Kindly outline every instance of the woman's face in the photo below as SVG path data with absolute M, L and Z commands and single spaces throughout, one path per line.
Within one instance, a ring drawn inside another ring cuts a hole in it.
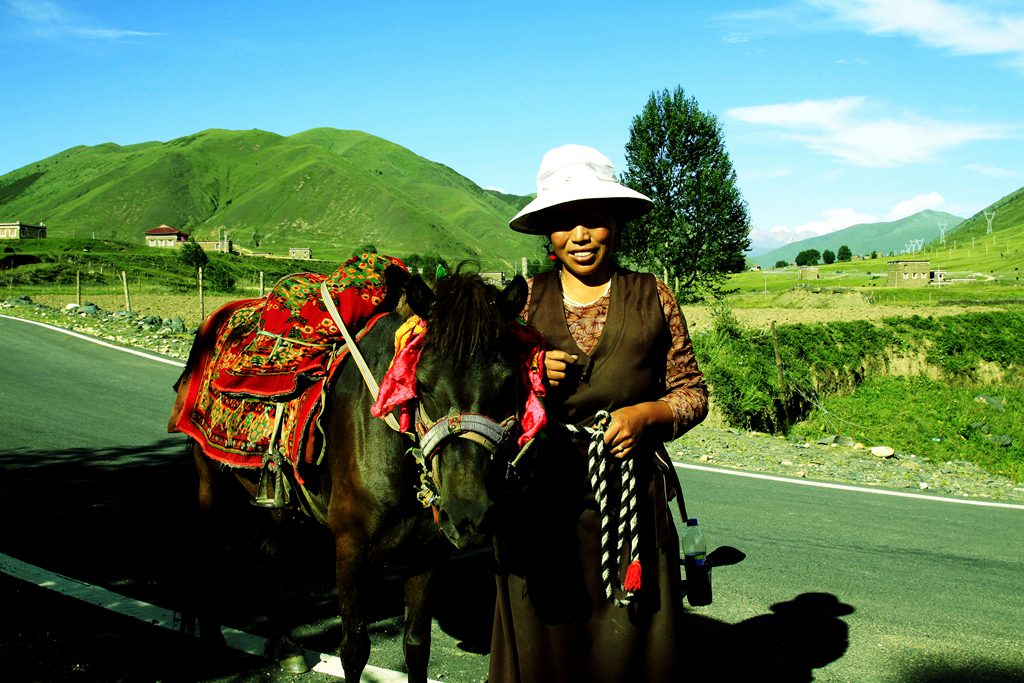
M 557 207 L 550 210 L 549 237 L 554 253 L 565 269 L 582 281 L 605 278 L 611 272 L 616 233 L 616 226 L 614 216 L 598 204 L 581 203 L 577 202 L 564 208 Z

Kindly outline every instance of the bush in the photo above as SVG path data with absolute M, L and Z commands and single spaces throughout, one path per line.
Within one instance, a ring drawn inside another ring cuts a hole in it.
M 784 268 L 788 266 L 788 262 L 784 260 L 778 260 L 775 264 L 774 268 Z

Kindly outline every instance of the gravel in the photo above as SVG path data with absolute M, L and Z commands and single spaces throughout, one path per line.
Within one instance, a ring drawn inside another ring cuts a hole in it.
M 887 457 L 876 456 L 862 445 L 838 438 L 811 443 L 755 432 L 750 432 L 704 423 L 668 446 L 673 459 L 680 462 L 796 478 L 972 499 L 1024 503 L 1024 483 L 1015 483 L 1008 478 L 992 474 L 971 463 L 963 461 L 933 462 L 897 451 Z M 180 318 L 164 318 L 154 315 L 143 316 L 123 311 L 110 312 L 84 303 L 81 308 L 56 309 L 34 302 L 26 296 L 0 302 L 0 313 L 44 322 L 126 346 L 145 349 L 168 357 L 185 360 L 195 331 L 186 329 Z

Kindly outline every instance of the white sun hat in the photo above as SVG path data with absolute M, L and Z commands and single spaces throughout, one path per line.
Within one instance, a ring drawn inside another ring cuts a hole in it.
M 609 202 L 610 209 L 619 220 L 623 222 L 647 213 L 654 205 L 650 198 L 619 183 L 615 175 L 612 162 L 598 150 L 583 145 L 567 144 L 548 151 L 542 159 L 537 177 L 537 197 L 521 210 L 509 223 L 510 228 L 516 231 L 529 234 L 547 234 L 547 227 L 539 214 L 545 210 L 559 205 L 582 200 L 600 200 Z

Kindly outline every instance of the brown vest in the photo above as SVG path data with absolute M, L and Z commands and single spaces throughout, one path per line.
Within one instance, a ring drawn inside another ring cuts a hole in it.
M 590 426 L 596 413 L 601 409 L 611 411 L 624 406 L 657 399 L 664 394 L 665 363 L 670 340 L 654 276 L 620 269 L 612 275 L 608 317 L 603 333 L 592 355 L 583 353 L 573 339 L 565 319 L 561 282 L 558 269 L 534 277 L 528 322 L 543 334 L 547 348 L 560 349 L 579 356 L 577 367 L 558 387 L 551 389 L 545 402 L 550 419 L 582 426 Z

